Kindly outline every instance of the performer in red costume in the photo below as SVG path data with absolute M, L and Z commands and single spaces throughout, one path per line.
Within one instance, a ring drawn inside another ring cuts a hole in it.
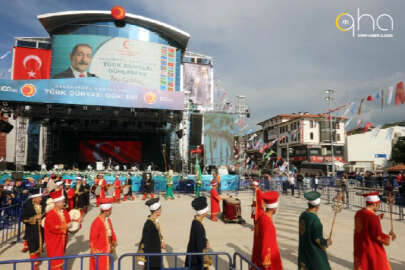
M 383 233 L 381 227 L 380 218 L 376 213 L 380 205 L 380 199 L 377 192 L 362 194 L 366 199 L 366 207 L 356 212 L 355 219 L 354 244 L 354 270 L 392 270 L 383 245 L 390 245 L 390 238 L 395 241 L 396 235 L 392 230 L 388 235 Z
M 68 201 L 68 206 L 67 210 L 69 211 L 73 209 L 74 209 L 75 199 L 75 191 L 72 187 L 71 189 L 72 180 L 66 180 L 65 186 L 66 184 L 67 188 L 67 192 L 66 193 Z
M 117 239 L 110 218 L 109 218 L 112 212 L 112 204 L 102 201 L 100 207 L 100 213 L 98 217 L 96 217 L 91 226 L 90 233 L 90 251 L 92 254 L 99 253 L 114 253 L 117 245 Z M 94 258 L 90 258 L 90 270 L 108 270 L 110 266 L 110 261 L 108 256 L 100 256 L 97 268 L 97 260 Z
M 254 238 L 252 257 L 252 262 L 254 263 L 263 270 L 283 270 L 282 263 L 280 253 L 277 242 L 276 234 L 276 230 L 273 223 L 273 216 L 276 212 L 279 204 L 279 192 L 272 191 L 261 194 L 265 204 L 265 212 L 261 214 L 256 223 Z
M 264 206 L 262 198 L 262 192 L 259 186 L 260 186 L 260 184 L 259 180 L 255 179 L 252 183 L 252 188 L 254 192 L 254 195 L 252 205 L 252 212 L 251 217 L 253 220 L 253 221 L 255 225 L 257 221 L 260 216 L 264 211 Z
M 212 221 L 217 221 L 217 215 L 220 211 L 220 204 L 219 204 L 222 199 L 221 196 L 218 195 L 217 188 L 217 182 L 214 178 L 211 182 L 211 184 L 212 188 L 210 193 L 211 197 L 211 217 Z
M 52 210 L 47 213 L 45 218 L 44 233 L 47 255 L 49 257 L 53 257 L 64 256 L 68 238 L 68 229 L 70 225 L 70 218 L 68 212 L 64 210 L 65 200 L 64 196 L 53 199 L 55 206 Z M 64 261 L 62 260 L 51 260 L 50 270 L 63 270 Z
M 115 184 L 115 201 L 119 203 L 120 203 L 121 195 L 121 182 L 119 176 L 120 175 L 117 175 L 115 181 L 114 186 Z

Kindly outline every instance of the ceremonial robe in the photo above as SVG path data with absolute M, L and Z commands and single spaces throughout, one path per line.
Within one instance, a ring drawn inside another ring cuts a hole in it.
M 356 212 L 355 219 L 354 246 L 354 270 L 391 270 L 391 268 L 383 245 L 389 245 L 390 241 L 390 236 L 382 232 L 380 218 L 372 211 L 364 208 Z
M 208 242 L 206 235 L 205 229 L 203 225 L 201 220 L 196 217 L 192 222 L 190 234 L 187 249 L 187 253 L 202 253 L 207 248 Z M 208 268 L 203 268 L 204 264 L 204 256 L 188 256 L 186 259 L 185 265 L 186 269 L 188 266 L 190 270 L 197 270 L 206 269 Z
M 251 217 L 254 221 L 255 224 L 256 222 L 261 215 L 262 214 L 264 213 L 264 203 L 262 197 L 262 191 L 258 188 L 255 192 L 254 199 L 252 205 L 252 212 Z
M 210 195 L 211 207 L 211 215 L 212 217 L 216 216 L 216 214 L 220 212 L 220 198 L 217 191 L 215 187 L 211 189 Z
M 140 244 L 139 253 L 161 253 L 161 248 L 163 237 L 160 230 L 160 225 L 154 219 L 149 217 L 145 223 L 143 229 L 142 234 L 142 238 Z M 153 256 L 145 259 L 145 269 L 147 269 L 147 265 L 149 261 L 149 269 L 152 270 L 157 269 L 161 270 L 161 257 L 157 256 Z
M 102 217 L 98 216 L 93 222 L 91 226 L 90 233 L 90 253 L 94 254 L 97 253 L 112 253 L 117 242 L 116 234 L 115 234 L 110 218 L 103 219 Z M 99 257 L 98 268 L 97 267 L 97 260 L 94 258 L 90 258 L 90 270 L 110 270 L 110 257 L 106 256 Z
M 282 270 L 282 263 L 280 254 L 277 242 L 276 234 L 276 230 L 272 220 L 272 216 L 265 213 L 263 213 L 259 218 L 255 226 L 254 239 L 253 247 L 252 260 L 260 269 L 265 270 Z
M 308 211 L 304 211 L 300 216 L 299 221 L 299 239 L 298 262 L 298 270 L 330 270 L 331 268 L 329 264 L 327 255 L 325 251 L 328 245 L 326 240 L 323 236 L 323 227 L 318 216 L 314 213 Z
M 78 209 L 83 209 L 86 204 L 86 186 L 82 184 L 77 184 L 75 187 L 75 208 Z
M 25 225 L 25 239 L 28 244 L 28 249 L 30 254 L 30 258 L 39 258 L 40 254 L 42 250 L 43 240 L 43 231 L 41 225 L 41 217 L 44 212 L 44 207 L 41 205 L 35 205 L 31 198 L 24 204 L 23 208 L 21 218 Z
M 75 207 L 75 190 L 71 188 L 69 188 L 66 193 L 67 194 L 68 204 L 68 211 L 69 211 Z
M 121 195 L 121 182 L 118 178 L 118 180 L 115 180 L 114 187 L 115 185 L 115 200 L 116 200 L 120 201 Z
M 67 230 L 70 219 L 68 212 L 64 210 L 60 213 L 58 213 L 58 209 L 54 208 L 46 214 L 45 224 L 44 229 L 44 235 L 47 253 L 48 257 L 56 257 L 65 255 L 65 250 L 68 238 L 68 234 Z M 51 270 L 59 270 L 63 269 L 64 260 L 51 260 Z

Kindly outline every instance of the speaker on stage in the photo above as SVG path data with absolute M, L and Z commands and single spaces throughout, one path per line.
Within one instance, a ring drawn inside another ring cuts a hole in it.
M 12 128 L 13 130 L 13 125 L 12 125 L 9 123 L 3 120 L 0 120 L 0 132 L 8 133 L 11 132 Z
M 190 128 L 190 145 L 193 146 L 201 145 L 202 141 L 202 127 L 203 115 L 201 114 L 193 114 L 191 115 Z

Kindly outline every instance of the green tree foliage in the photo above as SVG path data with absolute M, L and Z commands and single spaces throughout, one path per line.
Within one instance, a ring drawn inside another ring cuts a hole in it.
M 404 137 L 400 137 L 397 142 L 393 145 L 392 150 L 392 160 L 397 163 L 405 163 L 405 135 Z

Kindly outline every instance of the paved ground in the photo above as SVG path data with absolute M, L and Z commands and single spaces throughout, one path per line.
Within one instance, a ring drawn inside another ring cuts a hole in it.
M 249 257 L 251 253 L 253 233 L 251 229 L 250 210 L 251 196 L 249 192 L 238 195 L 242 202 L 242 215 L 248 221 L 246 225 L 232 224 L 225 224 L 221 221 L 215 223 L 207 219 L 204 222 L 208 238 L 214 251 L 223 251 L 232 254 L 237 251 Z M 191 223 L 193 216 L 193 211 L 190 205 L 192 197 L 187 195 L 183 195 L 175 200 L 163 201 L 163 213 L 161 219 L 161 224 L 167 247 L 167 252 L 185 252 Z M 275 218 L 279 246 L 281 251 L 284 268 L 290 270 L 297 269 L 296 264 L 297 260 L 298 232 L 297 220 L 301 211 L 305 209 L 306 204 L 304 200 L 287 196 L 282 196 L 279 210 Z M 131 252 L 136 252 L 138 243 L 140 239 L 142 227 L 148 212 L 142 201 L 138 198 L 132 202 L 124 202 L 118 205 L 114 205 L 112 217 L 113 226 L 117 234 L 119 244 L 117 250 L 118 255 Z M 353 222 L 354 210 L 346 209 L 339 213 L 333 238 L 333 244 L 328 250 L 329 258 L 333 269 L 352 269 L 353 251 Z M 82 229 L 70 237 L 66 255 L 79 254 L 85 254 L 89 252 L 89 230 L 92 220 L 98 215 L 98 209 L 93 208 L 85 218 Z M 405 259 L 402 254 L 405 247 L 405 222 L 397 222 L 393 225 L 399 238 L 386 249 L 392 266 L 393 270 L 405 269 Z M 0 260 L 13 259 L 22 259 L 28 256 L 20 252 L 22 244 L 17 244 L 0 253 Z M 324 204 L 320 211 L 320 216 L 324 225 L 325 235 L 329 234 L 331 219 L 333 214 L 330 206 Z M 225 269 L 227 257 L 221 257 L 219 261 L 220 269 Z M 382 222 L 385 233 L 389 230 L 389 221 L 386 217 Z M 79 262 L 75 261 L 68 269 L 80 269 Z M 130 258 L 123 260 L 124 269 L 129 269 Z M 174 266 L 174 259 L 167 259 L 164 264 Z M 22 265 L 16 269 L 29 269 L 27 265 Z M 47 269 L 47 264 L 43 263 L 41 269 Z M 183 258 L 178 258 L 179 263 L 185 262 Z M 2 270 L 13 269 L 1 266 Z M 84 268 L 87 269 L 87 261 Z

